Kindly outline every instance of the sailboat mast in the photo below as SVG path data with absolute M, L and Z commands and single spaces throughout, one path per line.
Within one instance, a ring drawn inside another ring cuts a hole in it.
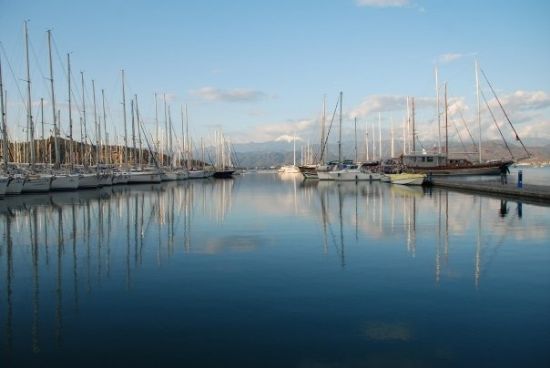
M 135 100 L 131 99 L 131 115 L 132 135 L 132 148 L 130 157 L 133 165 L 135 164 L 135 159 L 134 155 L 135 151 L 135 124 L 134 105 L 134 101 Z
M 382 157 L 382 146 L 381 129 L 381 114 L 379 111 L 378 118 L 378 123 L 379 141 L 379 158 L 381 161 Z
M 392 115 L 391 122 L 391 138 L 390 155 L 392 159 L 395 155 L 394 148 L 394 124 L 393 117 Z
M 296 136 L 294 131 L 293 140 L 293 166 L 297 165 L 296 164 Z
M 479 134 L 478 148 L 479 160 L 480 164 L 482 161 L 482 154 L 481 145 L 482 140 L 481 117 L 481 110 L 480 95 L 479 72 L 479 65 L 477 59 L 475 61 L 475 68 L 476 88 L 477 110 L 477 115 Z
M 82 156 L 82 160 L 85 166 L 87 166 L 87 138 L 86 114 L 85 91 L 84 76 L 84 72 L 81 72 L 82 95 L 82 101 L 83 115 L 81 129 L 81 145 L 82 147 L 81 152 Z M 82 125 L 83 127 L 83 132 L 82 129 Z
M 44 164 L 46 161 L 46 157 L 47 147 L 48 145 L 45 137 L 44 110 L 44 100 L 42 97 L 40 100 L 41 121 L 41 139 L 43 143 L 44 147 L 43 148 L 42 157 L 40 157 L 39 151 L 38 154 L 38 160 L 43 160 Z
M 416 137 L 415 118 L 415 104 L 414 97 L 412 97 L 411 100 L 411 108 L 412 118 L 411 116 L 412 129 L 411 134 L 412 132 L 412 149 L 413 155 L 416 151 Z
M 106 151 L 104 157 L 105 162 L 109 164 L 111 163 L 111 159 L 110 154 L 111 153 L 109 143 L 109 136 L 107 130 L 106 117 L 105 102 L 105 98 L 104 89 L 101 90 L 102 98 L 102 104 L 103 118 L 104 128 L 105 142 L 106 150 L 108 149 L 109 150 L 109 154 L 108 155 Z
M 124 135 L 124 151 L 123 149 L 124 157 L 124 162 L 127 166 L 128 162 L 128 147 L 127 126 L 127 120 L 126 105 L 125 90 L 125 86 L 124 69 L 121 70 L 122 82 L 122 97 L 123 113 Z
M 445 111 L 445 146 L 446 160 L 448 160 L 448 110 L 447 91 L 447 84 L 446 81 L 444 87 Z
M 96 81 L 92 80 L 93 105 L 94 111 L 94 120 L 96 139 L 96 150 L 95 154 L 96 158 L 96 168 L 99 169 L 100 157 L 101 146 L 100 137 L 101 133 L 100 132 L 100 125 L 98 122 L 97 112 L 96 97 L 95 86 L 95 82 Z
M 324 95 L 323 98 L 323 112 L 321 122 L 321 133 L 320 150 L 320 154 L 319 163 L 323 163 L 324 161 L 324 147 L 325 135 L 326 115 L 326 95 Z
M 25 34 L 26 62 L 27 102 L 27 125 L 29 129 L 30 135 L 29 139 L 30 141 L 30 159 L 31 169 L 34 169 L 35 159 L 34 134 L 34 127 L 32 115 L 31 89 L 30 71 L 29 54 L 28 28 L 27 21 L 24 22 Z
M 71 54 L 67 53 L 68 78 L 68 105 L 69 127 L 69 135 L 70 141 L 69 152 L 70 160 L 69 158 L 71 168 L 74 162 L 73 153 L 73 133 L 72 116 L 71 83 L 71 76 L 70 59 L 70 55 Z
M 439 89 L 438 68 L 436 64 L 435 71 L 435 80 L 436 100 L 436 107 L 438 130 L 438 153 L 441 153 L 441 130 L 440 109 L 440 104 Z
M 339 131 L 338 150 L 338 161 L 342 163 L 342 141 L 341 143 L 342 135 L 342 111 L 343 97 L 343 93 L 341 90 L 340 94 L 340 98 L 339 115 Z
M 357 117 L 354 117 L 354 139 L 355 145 L 354 143 L 355 153 L 355 161 L 356 163 L 358 162 L 358 158 L 357 141 Z
M 369 161 L 369 148 L 368 131 L 368 122 L 366 119 L 365 124 L 365 139 L 366 157 L 366 161 Z
M 138 96 L 136 95 L 138 94 L 134 95 L 135 102 L 136 116 L 136 123 L 138 135 L 138 143 L 139 147 L 138 154 L 138 164 L 141 169 L 142 165 L 142 148 L 141 129 L 139 111 Z
M 54 86 L 53 69 L 52 57 L 51 48 L 51 30 L 47 30 L 48 38 L 49 62 L 50 79 L 52 106 L 53 123 L 54 131 L 54 136 L 55 158 L 55 168 L 59 167 L 60 161 L 60 154 L 58 138 L 59 134 L 57 123 L 56 111 L 55 98 Z
M 192 167 L 192 154 L 191 141 L 189 133 L 189 121 L 188 110 L 188 106 L 186 103 L 185 107 L 186 127 L 186 131 L 185 135 L 186 145 L 185 145 L 187 153 L 187 168 L 189 171 Z
M 4 166 L 5 171 L 8 172 L 9 156 L 9 144 L 7 128 L 5 109 L 4 98 L 4 93 L 2 76 L 1 59 L 0 57 L 0 113 L 1 125 L 3 134 L 2 145 L 2 151 Z

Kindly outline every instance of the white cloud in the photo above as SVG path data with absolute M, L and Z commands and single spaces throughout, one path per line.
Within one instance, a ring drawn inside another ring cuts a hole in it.
M 269 123 L 258 125 L 253 128 L 238 134 L 232 134 L 235 142 L 244 143 L 253 142 L 282 141 L 286 141 L 291 142 L 293 139 L 293 135 L 296 134 L 296 141 L 302 140 L 301 136 L 310 136 L 310 131 L 316 122 L 312 119 L 301 119 L 299 120 L 291 120 L 283 122 Z
M 448 53 L 440 55 L 439 55 L 437 59 L 439 63 L 445 64 L 450 63 L 459 59 L 463 57 L 465 55 L 458 53 Z
M 545 109 L 550 107 L 550 95 L 543 91 L 526 91 L 518 90 L 509 95 L 499 96 L 500 101 L 506 110 L 532 111 Z M 498 107 L 498 102 L 494 98 L 488 102 L 491 108 Z
M 406 96 L 372 95 L 365 98 L 357 107 L 352 109 L 349 115 L 351 118 L 358 117 L 365 117 L 373 113 L 398 112 L 406 111 Z M 435 98 L 425 97 L 415 97 L 415 109 L 433 108 L 435 105 Z
M 359 6 L 374 7 L 382 8 L 391 7 L 403 7 L 407 6 L 411 4 L 410 0 L 356 0 L 356 4 Z
M 266 94 L 263 92 L 255 90 L 238 88 L 237 89 L 227 90 L 206 86 L 208 87 L 203 87 L 197 90 L 192 90 L 191 94 L 204 100 L 210 101 L 233 102 L 251 102 L 260 100 L 265 98 Z

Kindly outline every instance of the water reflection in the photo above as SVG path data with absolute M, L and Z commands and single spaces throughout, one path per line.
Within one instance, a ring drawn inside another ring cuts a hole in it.
M 536 218 L 547 209 L 518 203 L 515 211 L 510 212 L 508 201 L 459 194 L 435 189 L 426 192 L 421 188 L 393 186 L 382 183 L 339 183 L 303 181 L 297 176 L 278 177 L 258 174 L 232 180 L 212 180 L 115 187 L 96 190 L 5 198 L 0 203 L 3 242 L 0 246 L 0 268 L 2 276 L 3 359 L 9 366 L 14 353 L 28 350 L 36 355 L 66 346 L 66 333 L 74 339 L 73 322 L 82 311 L 93 314 L 94 298 L 120 298 L 119 285 L 123 285 L 127 295 L 155 281 L 155 271 L 176 263 L 183 268 L 193 260 L 205 262 L 200 256 L 208 256 L 211 263 L 201 263 L 207 273 L 230 267 L 212 259 L 216 256 L 225 261 L 224 254 L 238 254 L 243 263 L 251 257 L 260 262 L 270 256 L 293 260 L 299 259 L 307 270 L 308 257 L 314 258 L 320 254 L 341 270 L 356 270 L 370 258 L 387 262 L 388 254 L 402 264 L 404 257 L 427 269 L 436 287 L 443 288 L 461 275 L 467 275 L 471 288 L 482 289 L 484 279 L 498 260 L 500 250 L 518 239 L 542 242 L 550 236 L 546 217 L 535 227 L 527 227 L 523 217 Z M 406 323 L 368 322 L 363 332 L 372 341 L 408 341 L 413 338 L 410 326 Z M 30 334 L 23 327 L 30 320 Z M 16 340 L 28 347 L 14 347 Z M 275 267 L 289 267 L 283 261 Z M 140 273 L 145 273 L 153 279 L 145 279 Z M 296 247 L 287 251 L 288 243 Z

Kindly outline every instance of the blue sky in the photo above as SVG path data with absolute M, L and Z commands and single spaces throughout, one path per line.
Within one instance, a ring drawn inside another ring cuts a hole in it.
M 241 1 L 52 1 L 0 0 L 0 35 L 4 81 L 10 102 L 8 113 L 11 136 L 17 136 L 26 117 L 17 87 L 25 94 L 23 21 L 28 18 L 32 46 L 31 71 L 33 82 L 33 101 L 50 98 L 46 77 L 48 72 L 46 30 L 51 28 L 61 59 L 54 57 L 57 100 L 61 107 L 62 130 L 67 132 L 66 81 L 62 69 L 66 53 L 70 51 L 74 76 L 79 79 L 81 70 L 85 72 L 88 100 L 91 105 L 91 80 L 95 79 L 97 96 L 104 88 L 108 102 L 108 120 L 112 136 L 122 131 L 120 69 L 126 69 L 127 96 L 139 95 L 142 118 L 149 130 L 154 131 L 154 93 L 167 94 L 174 123 L 180 125 L 179 112 L 181 104 L 188 104 L 194 138 L 210 135 L 214 127 L 221 126 L 234 142 L 268 141 L 296 133 L 301 139 L 318 141 L 318 122 L 325 93 L 329 110 L 333 109 L 340 91 L 344 92 L 345 131 L 350 134 L 354 116 L 363 130 L 365 123 L 374 124 L 381 112 L 383 134 L 387 136 L 390 123 L 401 124 L 405 113 L 404 96 L 413 96 L 418 100 L 417 120 L 424 139 L 433 138 L 436 127 L 434 67 L 438 65 L 441 84 L 447 80 L 451 118 L 456 119 L 462 114 L 468 122 L 476 120 L 474 62 L 477 58 L 497 90 L 523 138 L 543 137 L 550 142 L 550 39 L 550 2 L 540 1 L 317 0 Z M 486 110 L 483 115 L 486 138 L 494 138 L 497 133 Z M 74 81 L 75 93 L 80 97 L 80 80 Z M 489 88 L 483 87 L 487 97 L 491 99 Z M 158 99 L 163 123 L 162 102 Z

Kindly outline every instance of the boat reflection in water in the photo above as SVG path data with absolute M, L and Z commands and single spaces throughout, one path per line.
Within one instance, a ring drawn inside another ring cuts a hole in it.
M 460 365 L 494 362 L 496 352 L 489 354 L 482 343 L 463 345 L 474 338 L 489 341 L 500 338 L 502 331 L 489 325 L 507 325 L 511 335 L 548 344 L 548 297 L 549 208 L 439 190 L 364 182 L 302 181 L 299 175 L 251 174 L 230 180 L 185 181 L 110 187 L 75 192 L 26 195 L 0 200 L 0 303 L 2 336 L 1 365 L 91 366 L 128 363 L 137 366 L 181 364 L 207 366 L 277 366 L 354 365 L 412 363 L 422 365 L 454 363 Z M 544 362 L 545 350 L 516 342 L 512 350 Z M 519 362 L 507 342 L 498 343 L 499 362 Z M 529 301 L 531 319 L 525 319 L 522 300 Z M 476 328 L 481 320 L 487 321 L 485 327 Z

